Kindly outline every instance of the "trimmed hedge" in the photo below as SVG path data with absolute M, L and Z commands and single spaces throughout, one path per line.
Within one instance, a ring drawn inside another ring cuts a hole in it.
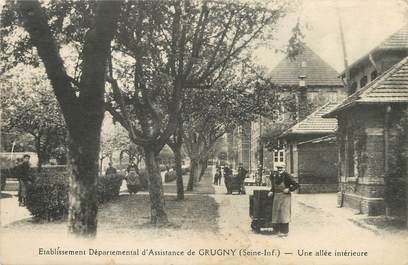
M 30 185 L 27 189 L 26 207 L 34 217 L 41 219 L 50 221 L 64 217 L 68 214 L 68 204 L 69 200 L 68 195 L 69 187 L 68 176 L 68 172 L 60 172 L 59 174 L 51 175 L 42 172 L 35 174 L 35 182 Z
M 0 190 L 3 191 L 6 185 L 6 177 L 0 173 Z
M 30 211 L 31 215 L 39 219 L 51 221 L 63 218 L 67 216 L 68 212 L 69 196 L 69 176 L 68 172 L 60 172 L 60 173 L 52 175 L 42 172 L 36 174 L 36 180 L 27 190 L 26 208 Z M 123 176 L 119 174 L 116 175 L 100 176 L 98 180 L 98 200 L 100 204 L 111 200 L 119 196 L 119 193 L 123 178 Z

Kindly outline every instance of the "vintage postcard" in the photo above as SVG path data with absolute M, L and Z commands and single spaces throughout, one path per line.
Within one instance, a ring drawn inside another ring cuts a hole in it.
M 408 265 L 408 0 L 198 0 L 1 0 L 0 81 L 1 120 L 0 161 L 1 190 L 0 201 L 0 265 L 141 264 L 235 264 Z

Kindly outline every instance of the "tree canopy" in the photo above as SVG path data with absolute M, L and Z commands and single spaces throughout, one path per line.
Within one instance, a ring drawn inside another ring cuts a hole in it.
M 30 134 L 34 140 L 34 145 L 39 157 L 38 166 L 41 167 L 42 163 L 48 162 L 52 155 L 54 155 L 58 148 L 64 149 L 66 142 L 67 132 L 64 120 L 49 83 L 44 73 L 39 69 L 23 67 L 20 65 L 11 71 L 4 73 L 2 77 L 1 102 L 3 112 L 2 127 L 3 131 L 23 134 L 26 133 Z

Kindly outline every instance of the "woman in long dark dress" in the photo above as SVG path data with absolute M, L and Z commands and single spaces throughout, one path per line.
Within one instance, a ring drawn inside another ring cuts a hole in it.
M 128 166 L 127 170 L 127 174 L 125 178 L 127 182 L 127 185 L 128 191 L 131 195 L 133 193 L 135 194 L 141 189 L 141 185 L 140 176 L 137 168 L 134 162 L 133 162 Z

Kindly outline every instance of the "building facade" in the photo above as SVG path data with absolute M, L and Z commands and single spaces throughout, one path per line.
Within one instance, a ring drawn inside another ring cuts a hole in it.
M 339 177 L 340 181 L 338 197 L 338 204 L 356 209 L 360 212 L 370 215 L 384 214 L 388 209 L 398 215 L 398 211 L 386 198 L 390 185 L 386 184 L 392 181 L 391 175 L 397 179 L 404 178 L 401 174 L 395 174 L 399 145 L 398 124 L 402 114 L 407 105 L 408 99 L 408 69 L 407 65 L 408 47 L 408 25 L 405 25 L 364 56 L 359 59 L 340 75 L 349 85 L 348 98 L 335 109 L 322 117 L 337 118 L 339 127 L 337 137 L 339 156 Z
M 339 126 L 338 132 L 339 166 L 340 190 L 338 194 L 338 205 L 355 208 L 362 213 L 370 215 L 378 215 L 386 213 L 397 215 L 401 215 L 401 207 L 394 203 L 402 198 L 394 191 L 389 190 L 401 188 L 392 183 L 404 183 L 403 180 L 407 179 L 406 172 L 400 171 L 401 164 L 399 159 L 402 145 L 401 139 L 405 139 L 407 135 L 401 135 L 400 124 L 402 117 L 408 106 L 408 57 L 405 57 L 381 74 L 375 79 L 353 93 L 335 109 L 323 117 L 337 117 Z M 408 52 L 408 38 L 405 38 L 406 43 L 402 43 Z M 395 51 L 391 50 L 391 56 L 394 60 Z M 378 61 L 389 61 L 385 58 Z M 355 78 L 352 82 L 358 82 Z M 399 51 L 401 55 L 405 53 Z M 391 39 L 396 38 L 392 35 Z M 387 56 L 386 52 L 383 56 Z
M 318 109 L 307 117 L 284 132 L 281 136 L 282 141 L 284 142 L 286 159 L 286 171 L 293 175 L 300 185 L 299 192 L 302 193 L 325 192 L 336 192 L 338 183 L 337 174 L 337 163 L 338 161 L 335 135 L 337 128 L 337 120 L 334 118 L 323 118 L 321 117 L 335 108 L 339 104 L 329 102 Z
M 264 171 L 275 170 L 277 165 L 284 165 L 287 161 L 284 148 L 280 149 L 267 150 L 261 143 L 261 136 L 276 128 L 288 128 L 292 125 L 302 120 L 317 108 L 329 102 L 338 102 L 346 97 L 347 93 L 341 81 L 338 77 L 339 73 L 318 56 L 313 50 L 306 46 L 304 48 L 296 58 L 285 58 L 270 72 L 270 80 L 277 87 L 274 91 L 275 95 L 285 101 L 289 98 L 293 98 L 293 103 L 295 106 L 295 111 L 287 109 L 286 104 L 280 104 L 272 117 L 261 117 L 240 129 L 246 132 L 239 137 L 247 137 L 247 139 L 240 140 L 237 149 L 242 150 L 243 158 L 249 154 L 250 161 L 248 167 L 253 176 L 258 170 L 262 158 Z M 238 155 L 238 162 L 243 162 Z

